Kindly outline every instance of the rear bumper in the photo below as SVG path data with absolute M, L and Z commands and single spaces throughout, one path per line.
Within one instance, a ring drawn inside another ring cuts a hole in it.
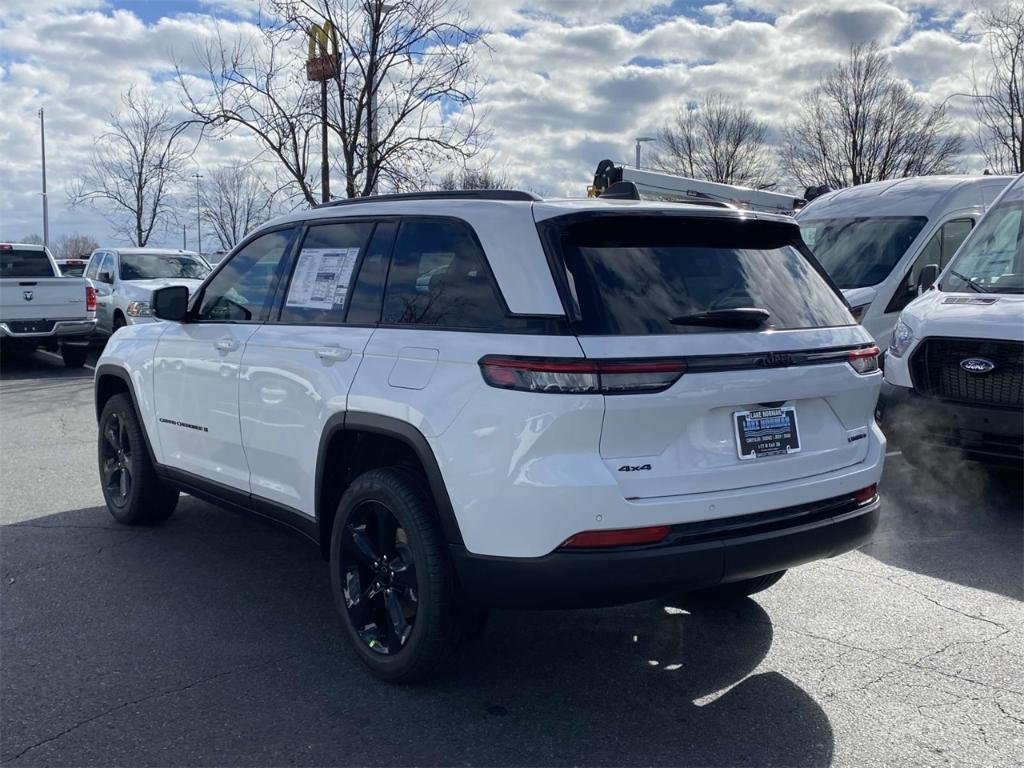
M 96 324 L 95 318 L 85 320 L 66 320 L 56 321 L 49 330 L 41 331 L 18 332 L 12 325 L 6 322 L 0 322 L 0 338 L 8 338 L 14 340 L 24 340 L 29 341 L 37 339 L 44 340 L 62 339 L 68 337 L 74 338 L 88 336 L 95 330 Z
M 880 402 L 881 416 L 884 428 L 903 444 L 932 449 L 950 449 L 964 452 L 968 458 L 989 462 L 1021 465 L 1024 461 L 1024 410 L 959 403 L 921 396 L 912 389 L 884 382 Z
M 453 545 L 452 553 L 461 587 L 471 600 L 486 605 L 517 608 L 565 608 L 605 606 L 640 601 L 671 592 L 705 588 L 759 576 L 856 549 L 869 541 L 879 519 L 879 499 L 858 506 L 850 495 L 815 503 L 762 513 L 674 526 L 666 542 L 651 546 L 602 550 L 559 550 L 540 558 L 509 558 L 475 555 Z

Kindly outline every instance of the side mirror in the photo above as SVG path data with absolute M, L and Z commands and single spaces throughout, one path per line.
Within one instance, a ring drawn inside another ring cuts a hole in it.
M 919 272 L 917 283 L 917 295 L 921 295 L 930 288 L 937 281 L 939 274 L 939 266 L 935 264 L 926 264 Z
M 105 271 L 98 274 L 97 280 L 100 282 L 108 284 L 113 284 L 113 277 L 112 273 L 108 271 Z
M 180 322 L 184 320 L 187 314 L 189 294 L 187 287 L 183 286 L 170 286 L 154 291 L 152 300 L 153 314 L 159 319 Z

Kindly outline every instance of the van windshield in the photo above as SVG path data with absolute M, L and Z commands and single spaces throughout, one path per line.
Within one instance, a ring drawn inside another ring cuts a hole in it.
M 877 285 L 886 279 L 927 222 L 926 217 L 864 217 L 799 221 L 802 237 L 817 259 L 841 289 L 856 288 Z
M 850 325 L 854 322 L 844 303 L 801 242 L 797 228 L 793 224 L 760 220 L 663 215 L 612 214 L 596 213 L 559 217 L 541 222 L 538 227 L 549 250 L 564 268 L 575 328 L 582 335 L 644 335 L 803 328 Z
M 1024 293 L 1024 183 L 1017 181 L 987 214 L 960 250 L 941 281 L 940 290 L 960 292 Z

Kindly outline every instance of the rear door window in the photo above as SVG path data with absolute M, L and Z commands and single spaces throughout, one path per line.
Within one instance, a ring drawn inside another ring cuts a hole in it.
M 486 264 L 485 255 L 474 233 L 467 223 L 452 219 L 407 219 L 402 222 L 395 245 L 384 300 L 383 323 L 397 325 L 414 325 L 475 330 L 493 330 L 503 326 L 505 313 Z
M 0 278 L 46 278 L 55 276 L 49 259 L 44 251 L 12 248 L 13 249 L 0 249 Z
M 850 325 L 854 322 L 844 303 L 804 246 L 796 225 L 770 221 L 699 218 L 666 215 L 588 214 L 551 219 L 540 224 L 542 236 L 565 268 L 577 333 L 584 335 L 628 335 L 702 333 L 737 330 L 736 325 L 691 322 L 709 312 L 730 316 L 730 310 L 756 309 L 769 313 L 762 328 L 789 329 Z

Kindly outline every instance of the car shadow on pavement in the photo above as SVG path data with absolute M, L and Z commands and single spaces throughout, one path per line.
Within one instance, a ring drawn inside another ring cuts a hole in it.
M 879 526 L 872 541 L 861 551 L 887 564 L 935 578 L 1024 600 L 1024 552 L 1021 545 L 1024 540 L 1024 477 L 1018 472 L 988 469 L 979 463 L 937 457 L 931 467 L 914 468 L 897 454 L 887 459 L 882 485 L 883 508 Z
M 763 663 L 773 643 L 772 619 L 755 600 L 685 611 L 658 600 L 604 611 L 494 612 L 483 639 L 463 657 L 456 675 L 419 686 L 391 686 L 373 679 L 350 651 L 332 607 L 327 567 L 315 548 L 293 534 L 185 497 L 173 519 L 154 529 L 117 527 L 102 508 L 79 509 L 9 525 L 0 529 L 3 570 L 0 633 L 3 642 L 2 723 L 5 764 L 204 764 L 377 765 L 424 764 L 551 765 L 588 764 L 649 765 L 829 765 L 834 735 L 825 712 L 805 690 Z
M 59 356 L 59 352 L 47 353 L 15 349 L 5 350 L 0 355 L 0 381 L 14 381 L 45 378 L 50 379 L 91 379 L 95 372 L 88 368 L 66 368 Z

